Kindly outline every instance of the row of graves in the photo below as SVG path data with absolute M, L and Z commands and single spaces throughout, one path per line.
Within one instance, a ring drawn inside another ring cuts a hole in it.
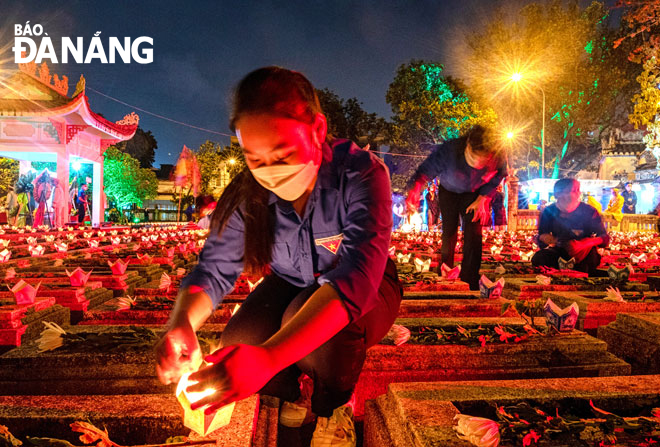
M 457 268 L 440 264 L 440 233 L 394 233 L 390 250 L 405 289 L 397 323 L 379 344 L 369 349 L 355 395 L 355 413 L 359 431 L 358 445 L 373 447 L 444 446 L 660 446 L 660 237 L 650 233 L 616 233 L 603 256 L 599 278 L 571 270 L 573 260 L 562 260 L 562 270 L 534 269 L 529 262 L 536 248 L 532 232 L 500 233 L 485 231 L 481 288 L 475 292 L 459 279 L 461 255 L 457 255 Z M 308 445 L 315 424 L 292 430 L 278 425 L 278 401 L 254 395 L 207 416 L 190 410 L 190 402 L 200 398 L 185 393 L 186 378 L 176 385 L 163 385 L 156 379 L 153 347 L 163 330 L 175 300 L 181 278 L 193 268 L 206 232 L 183 225 L 99 230 L 25 231 L 3 228 L 0 279 L 7 286 L 0 299 L 0 445 L 79 446 L 112 446 L 201 445 L 263 447 Z M 216 350 L 222 329 L 245 297 L 258 283 L 258 279 L 241 276 L 234 288 L 198 333 L 203 352 Z

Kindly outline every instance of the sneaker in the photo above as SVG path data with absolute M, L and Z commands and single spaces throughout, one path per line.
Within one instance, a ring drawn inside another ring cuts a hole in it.
M 281 406 L 279 416 L 279 423 L 283 426 L 293 428 L 301 427 L 304 423 L 309 423 L 313 421 L 313 415 L 311 411 L 311 397 L 313 390 L 313 382 L 306 374 L 302 379 L 300 385 L 301 394 L 299 398 L 296 402 L 290 402 L 284 401 Z
M 331 417 L 318 417 L 315 431 L 314 431 L 310 447 L 356 447 L 356 434 L 353 419 L 353 409 L 350 403 L 335 409 Z

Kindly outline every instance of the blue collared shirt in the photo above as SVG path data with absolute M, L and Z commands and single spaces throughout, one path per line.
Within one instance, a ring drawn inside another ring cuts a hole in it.
M 269 207 L 275 216 L 274 239 L 271 267 L 273 273 L 299 287 L 329 283 L 337 290 L 353 321 L 361 317 L 378 304 L 378 289 L 384 275 L 392 226 L 390 181 L 387 168 L 375 154 L 363 150 L 348 140 L 335 140 L 331 146 L 324 143 L 322 162 L 315 185 L 306 205 L 303 216 L 298 215 L 291 203 L 270 193 Z M 181 287 L 199 286 L 210 296 L 215 308 L 232 289 L 243 268 L 244 244 L 243 214 L 240 207 L 229 219 L 221 235 L 217 236 L 217 229 L 212 229 L 200 255 L 198 265 L 182 282 Z
M 438 176 L 440 184 L 449 191 L 456 193 L 476 192 L 480 195 L 493 197 L 497 187 L 506 176 L 507 172 L 507 162 L 506 155 L 502 152 L 492 158 L 489 164 L 481 169 L 476 169 L 469 166 L 465 158 L 466 137 L 456 138 L 434 146 L 431 154 L 419 167 L 413 179 L 417 178 L 422 173 L 430 180 Z

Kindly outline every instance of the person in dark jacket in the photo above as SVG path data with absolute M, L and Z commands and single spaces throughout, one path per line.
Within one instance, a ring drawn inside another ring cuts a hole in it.
M 83 183 L 80 188 L 78 192 L 77 197 L 76 204 L 78 212 L 78 224 L 81 225 L 84 223 L 85 216 L 88 203 L 87 193 L 88 185 L 85 183 Z
M 537 240 L 540 250 L 533 256 L 531 261 L 534 266 L 542 266 L 558 268 L 560 258 L 570 262 L 572 257 L 574 261 L 573 269 L 587 273 L 591 276 L 595 275 L 601 258 L 596 248 L 605 248 L 609 243 L 609 238 L 600 215 L 594 207 L 580 201 L 580 185 L 578 181 L 570 178 L 558 180 L 554 186 L 554 195 L 557 202 L 546 207 L 541 215 L 539 223 Z
M 495 231 L 500 231 L 505 230 L 507 225 L 507 221 L 506 210 L 504 202 L 504 194 L 502 184 L 498 185 L 498 186 L 491 202 L 492 226 Z
M 505 177 L 508 169 L 506 155 L 499 139 L 493 130 L 480 126 L 474 126 L 465 136 L 447 141 L 435 147 L 432 153 L 419 167 L 409 185 L 408 201 L 410 209 L 416 209 L 422 189 L 433 178 L 438 177 L 438 200 L 442 225 L 442 241 L 441 252 L 442 262 L 453 268 L 459 220 L 462 219 L 464 240 L 463 259 L 460 278 L 469 284 L 471 290 L 479 290 L 479 272 L 482 254 L 482 225 L 487 224 L 490 219 L 490 203 L 497 187 Z
M 189 376 L 199 384 L 189 387 L 190 392 L 212 388 L 218 391 L 194 404 L 195 408 L 209 404 L 207 412 L 256 392 L 281 398 L 280 423 L 291 427 L 300 426 L 310 416 L 309 405 L 318 418 L 311 446 L 355 447 L 356 441 L 350 401 L 369 347 L 379 342 L 387 333 L 396 317 L 403 292 L 388 252 L 392 227 L 392 202 L 388 169 L 377 156 L 347 140 L 326 141 L 327 123 L 312 85 L 302 74 L 277 67 L 265 67 L 246 75 L 236 90 L 231 124 L 244 151 L 247 166 L 224 190 L 213 213 L 209 235 L 195 269 L 184 280 L 167 331 L 157 346 L 159 378 L 166 383 L 178 380 L 181 375 L 198 367 L 201 356 L 195 333 L 222 300 L 243 270 L 250 274 L 266 275 L 227 324 L 221 338 L 221 349 L 207 357 L 213 364 Z M 311 396 L 301 392 L 298 379 L 303 371 L 314 382 Z
M 632 184 L 633 183 L 629 182 L 625 184 L 625 188 L 622 195 L 624 199 L 623 214 L 636 214 L 636 209 L 637 197 L 636 193 L 632 189 Z

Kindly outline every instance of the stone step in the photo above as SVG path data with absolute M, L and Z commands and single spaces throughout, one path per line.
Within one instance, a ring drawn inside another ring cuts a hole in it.
M 543 292 L 543 299 L 550 299 L 561 308 L 569 307 L 573 302 L 577 303 L 580 311 L 577 325 L 577 329 L 584 330 L 594 331 L 599 327 L 607 324 L 615 320 L 618 313 L 635 313 L 660 312 L 660 295 L 655 292 L 647 292 L 644 300 L 631 301 L 632 298 L 639 297 L 640 293 L 621 292 L 622 297 L 627 302 L 619 302 L 604 300 L 607 296 L 606 292 L 595 292 L 581 291 L 579 292 Z
M 71 431 L 69 424 L 78 421 L 88 421 L 102 429 L 107 428 L 111 440 L 121 445 L 164 444 L 166 439 L 172 436 L 187 436 L 192 432 L 183 425 L 182 409 L 173 393 L 169 394 L 127 395 L 62 396 L 58 395 L 32 396 L 0 396 L 0 425 L 6 425 L 12 434 L 25 442 L 25 437 L 49 437 L 67 440 L 75 445 L 80 445 L 79 434 Z M 194 433 L 191 439 L 210 439 L 209 443 L 203 446 L 232 447 L 276 447 L 271 443 L 254 444 L 253 440 L 257 427 L 259 410 L 258 396 L 254 395 L 236 403 L 229 424 L 202 438 Z
M 502 294 L 504 298 L 510 299 L 519 298 L 517 299 L 532 300 L 542 298 L 542 292 L 568 292 L 604 290 L 612 285 L 608 278 L 592 278 L 597 284 L 550 284 L 548 285 L 538 284 L 535 278 L 517 278 L 507 278 L 505 284 Z M 620 288 L 623 291 L 638 292 L 644 292 L 649 290 L 649 285 L 639 282 L 630 281 Z
M 171 305 L 166 309 L 149 310 L 137 309 L 116 310 L 118 305 L 118 299 L 112 299 L 99 306 L 90 309 L 83 314 L 82 319 L 78 324 L 89 325 L 163 325 L 167 323 L 172 309 Z M 213 324 L 224 324 L 228 322 L 238 302 L 223 302 L 216 309 L 206 322 Z M 136 296 L 137 302 L 146 301 L 145 297 Z
M 39 353 L 35 340 L 0 355 L 0 395 L 21 395 L 70 394 L 80 395 L 117 394 L 146 394 L 173 393 L 175 389 L 174 385 L 163 385 L 156 379 L 153 345 L 162 332 L 162 327 L 155 327 L 156 339 L 138 348 L 108 352 L 100 352 L 93 347 L 84 352 L 67 352 L 61 349 Z M 125 326 L 72 326 L 66 330 L 68 334 L 92 333 L 105 332 L 120 335 L 130 329 Z M 198 336 L 208 339 L 215 347 L 224 325 L 204 325 Z
M 394 382 L 491 379 L 557 377 L 607 376 L 630 374 L 630 365 L 608 352 L 606 343 L 579 331 L 548 337 L 533 337 L 522 343 L 490 344 L 485 346 L 443 345 L 418 345 L 407 343 L 398 347 L 380 344 L 372 347 L 367 352 L 365 364 L 356 389 L 356 414 L 361 415 L 364 401 L 375 397 L 384 392 L 387 385 Z M 523 321 L 518 318 L 458 318 L 454 319 L 399 319 L 396 323 L 408 326 L 449 326 L 459 324 L 466 328 L 500 323 L 515 326 L 523 326 Z
M 630 363 L 634 374 L 660 374 L 660 313 L 642 313 L 638 314 L 624 313 L 618 313 L 615 321 L 598 328 L 598 337 L 607 343 L 609 352 Z
M 70 309 L 55 303 L 53 298 L 39 298 L 40 304 L 49 303 L 48 307 L 38 307 L 33 311 L 16 315 L 16 318 L 9 320 L 0 320 L 0 353 L 5 352 L 15 347 L 23 345 L 35 340 L 39 337 L 41 332 L 45 327 L 43 322 L 53 322 L 64 328 L 68 327 L 70 323 Z
M 640 409 L 660 404 L 660 375 L 631 377 L 623 376 L 611 377 L 478 381 L 414 383 L 393 383 L 388 386 L 387 393 L 367 402 L 364 424 L 364 447 L 467 447 L 471 444 L 458 438 L 454 429 L 454 418 L 462 407 L 467 415 L 489 417 L 474 413 L 478 411 L 488 412 L 491 404 L 512 405 L 520 401 L 530 401 L 556 408 L 579 403 L 581 407 L 589 408 L 589 400 L 593 400 L 594 406 L 617 413 L 628 410 L 638 415 Z
M 404 300 L 401 304 L 399 311 L 399 316 L 404 318 L 463 317 L 497 317 L 501 315 L 501 309 L 506 300 L 500 299 L 482 299 L 476 297 L 469 299 L 426 299 Z M 167 322 L 172 308 L 152 310 L 140 309 L 117 310 L 118 300 L 112 299 L 99 306 L 92 308 L 83 313 L 82 320 L 76 324 L 99 325 L 163 325 Z M 218 306 L 207 322 L 217 324 L 227 323 L 235 309 L 236 304 L 240 303 L 246 297 L 243 295 L 228 295 L 224 301 Z M 513 308 L 509 308 L 504 316 L 513 317 L 517 315 Z M 451 292 L 459 297 L 466 294 L 459 292 Z M 143 296 L 135 295 L 136 300 L 145 300 Z

